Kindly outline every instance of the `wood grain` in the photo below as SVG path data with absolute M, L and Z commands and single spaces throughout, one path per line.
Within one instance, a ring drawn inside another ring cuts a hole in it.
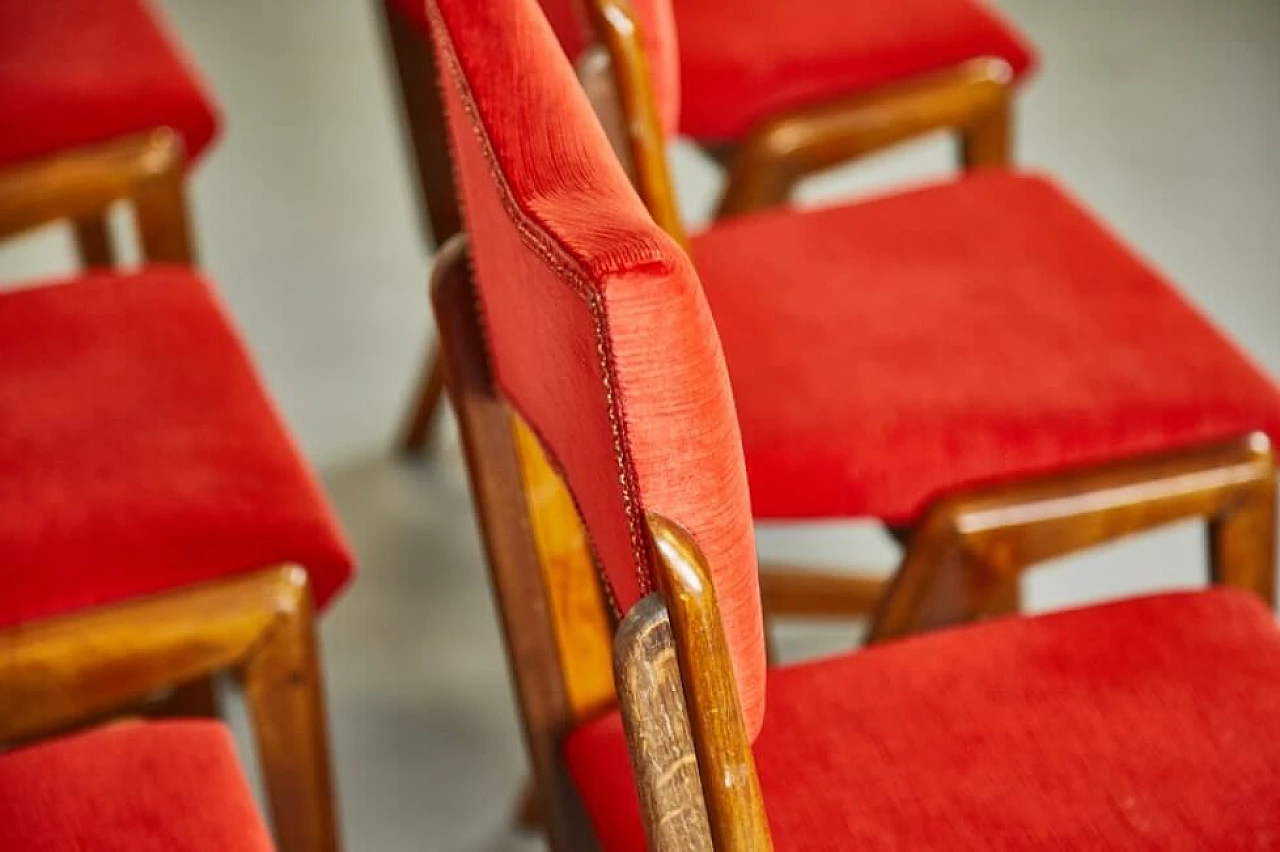
M 1053 558 L 1185 519 L 1200 518 L 1210 525 L 1211 579 L 1251 590 L 1273 605 L 1275 590 L 1275 464 L 1268 439 L 1259 433 L 1228 441 L 954 495 L 936 503 L 912 537 L 905 561 L 892 583 L 872 626 L 871 639 L 880 642 L 923 629 L 958 623 L 987 615 L 1007 601 L 1008 584 L 1030 567 Z
M 744 723 L 730 657 L 706 560 L 689 534 L 671 520 L 650 512 L 646 517 L 658 559 L 660 586 L 668 611 L 711 832 L 715 849 L 742 852 L 773 849 L 750 743 Z
M 649 849 L 658 852 L 692 852 L 713 849 L 712 836 L 702 792 L 698 764 L 668 612 L 660 596 L 651 595 L 641 600 L 621 623 L 614 644 L 618 696 Z
M 523 489 L 522 473 L 509 412 L 493 386 L 476 309 L 475 295 L 469 276 L 465 235 L 459 235 L 446 244 L 437 255 L 432 277 L 433 302 L 440 335 L 447 391 L 460 424 L 472 496 L 481 530 L 495 601 L 501 620 L 510 671 L 548 838 L 556 850 L 588 850 L 596 847 L 588 819 L 559 755 L 560 738 L 577 722 L 561 665 L 561 657 Z

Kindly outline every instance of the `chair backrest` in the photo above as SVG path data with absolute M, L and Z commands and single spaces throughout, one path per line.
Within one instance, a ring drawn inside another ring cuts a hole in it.
M 680 106 L 680 86 L 678 45 L 673 8 L 670 0 L 632 0 L 628 3 L 615 0 L 538 0 L 564 52 L 575 63 L 588 47 L 599 40 L 602 28 L 619 25 L 626 26 L 632 13 L 638 23 L 660 118 L 665 135 L 674 136 L 678 129 Z
M 710 563 L 745 721 L 753 736 L 763 719 L 764 649 L 756 560 L 739 432 L 719 340 L 691 263 L 673 240 L 654 224 L 613 155 L 549 24 L 531 0 L 427 0 L 480 306 L 496 383 L 503 397 L 531 428 L 576 499 L 618 617 L 654 590 L 655 556 L 644 521 L 646 511 L 660 513 L 687 528 Z

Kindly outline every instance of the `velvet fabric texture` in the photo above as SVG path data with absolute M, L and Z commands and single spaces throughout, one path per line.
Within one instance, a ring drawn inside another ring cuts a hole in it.
M 757 730 L 763 713 L 764 648 L 752 525 L 736 417 L 715 327 L 690 262 L 673 242 L 653 223 L 623 174 L 547 22 L 533 1 L 448 0 L 429 7 L 454 147 L 454 159 L 490 352 L 500 390 L 536 431 L 573 492 L 620 614 L 654 589 L 654 565 L 644 514 L 653 510 L 687 527 L 703 550 L 712 569 L 748 727 Z
M 0 486 L 0 627 L 291 562 L 307 567 L 316 603 L 323 606 L 351 575 L 350 553 L 317 483 L 284 428 L 209 284 L 185 267 L 151 267 L 132 274 L 100 273 L 0 294 Z
M 739 0 L 646 0 L 672 4 L 679 36 L 679 76 L 682 83 L 680 131 L 702 141 L 736 140 L 764 120 L 800 107 L 852 96 L 981 57 L 1004 58 L 1018 78 L 1030 72 L 1036 59 L 1027 40 L 982 0 Z
M 1040 177 L 991 172 L 863 203 L 814 211 L 779 211 L 729 220 L 694 238 L 693 253 L 725 350 L 740 419 L 755 517 L 773 519 L 873 517 L 897 523 L 912 522 L 938 496 L 962 488 L 1164 451 L 1261 430 L 1280 440 L 1280 390 L 1195 307 L 1052 182 Z
M 189 162 L 198 158 L 215 136 L 218 122 L 215 107 L 207 90 L 148 0 L 0 0 L 0 166 L 155 128 L 170 127 L 181 135 Z
M 755 750 L 763 797 L 777 850 L 1041 850 L 1045 849 L 1204 850 L 1274 850 L 1280 843 L 1280 635 L 1271 612 L 1245 593 L 1218 590 L 1166 595 L 1029 619 L 1014 619 L 947 631 L 829 660 L 770 671 L 767 718 Z M 565 743 L 567 763 L 607 852 L 640 852 L 646 848 L 621 723 L 615 712 L 577 730 Z
M 90 850 L 106 852 L 267 852 L 274 847 L 237 760 L 230 732 L 219 722 L 187 720 L 149 723 L 124 722 L 0 755 L 0 848 L 8 852 L 54 852 L 58 850 Z
M 667 135 L 676 134 L 680 113 L 680 83 L 676 33 L 671 4 L 666 0 L 634 0 L 632 7 L 640 22 L 660 117 Z M 584 0 L 539 0 L 539 4 L 565 55 L 575 64 L 586 48 L 597 41 L 592 14 Z M 393 13 L 403 15 L 427 40 L 430 36 L 430 25 L 425 0 L 386 0 Z

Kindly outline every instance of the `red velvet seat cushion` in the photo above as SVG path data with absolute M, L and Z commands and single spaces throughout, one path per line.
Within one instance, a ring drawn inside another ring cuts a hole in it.
M 695 238 L 693 253 L 724 346 L 742 430 L 754 511 L 757 518 L 874 518 L 910 522 L 937 495 L 963 487 L 1173 449 L 1261 429 L 1280 439 L 1280 390 L 1195 308 L 1052 183 L 1041 178 L 992 173 L 855 205 L 809 212 L 777 211 L 728 221 Z
M 80 850 L 132 852 L 252 852 L 274 848 L 239 766 L 230 734 L 220 722 L 186 720 L 154 723 L 121 723 L 0 755 L 0 848 L 10 852 Z
M 949 631 L 830 660 L 770 671 L 765 725 L 754 749 L 775 847 L 784 850 L 983 849 L 1267 850 L 1280 844 L 1280 632 L 1271 613 L 1244 592 L 1212 591 L 1166 595 L 1030 619 L 1016 619 Z M 564 746 L 568 764 L 607 851 L 645 849 L 621 722 L 615 713 L 574 731 Z
M 133 274 L 97 274 L 0 295 L 0 487 L 0 627 L 288 562 L 307 567 L 317 603 L 324 604 L 349 577 L 352 560 L 316 481 L 284 429 L 209 285 L 193 272 L 177 267 L 155 267 Z
M 782 4 L 773 0 L 674 0 L 682 89 L 681 131 L 706 142 L 738 138 L 768 117 L 806 105 L 860 93 L 982 56 L 1006 59 L 1017 76 L 1027 74 L 1034 62 L 1032 49 L 1024 38 L 981 0 L 791 0 Z
M 171 127 L 181 135 L 189 160 L 197 158 L 216 135 L 217 117 L 211 97 L 148 0 L 0 0 L 0 165 L 15 162 L 158 127 Z

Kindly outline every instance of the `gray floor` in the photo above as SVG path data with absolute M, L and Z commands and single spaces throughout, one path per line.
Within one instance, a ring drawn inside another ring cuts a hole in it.
M 539 845 L 508 832 L 508 802 L 521 774 L 522 755 L 452 430 L 432 463 L 415 466 L 392 461 L 388 450 L 430 328 L 425 294 L 426 258 L 418 243 L 407 171 L 371 2 L 340 0 L 165 0 L 165 6 L 224 102 L 227 132 L 195 179 L 196 218 L 205 264 L 220 283 L 284 411 L 325 480 L 362 558 L 360 579 L 327 616 L 324 629 L 338 776 L 350 849 L 517 850 Z M 1169 272 L 1273 373 L 1280 373 L 1280 339 L 1272 332 L 1280 312 L 1280 185 L 1274 143 L 1280 136 L 1280 5 L 1274 0 L 1004 0 L 1000 4 L 1040 45 L 1046 65 L 1021 102 L 1020 158 L 1061 176 L 1148 256 Z M 1195 529 L 1180 529 L 1066 562 L 1035 577 L 1030 603 L 1040 609 L 1151 587 L 1199 583 L 1202 543 Z M 946 170 L 949 148 L 937 140 L 813 183 L 804 194 L 809 201 L 840 197 Z M 802 553 L 814 561 L 892 561 L 895 551 L 872 528 L 846 527 L 761 532 L 764 553 Z M 0 282 L 71 265 L 65 237 L 55 234 L 20 242 L 0 252 Z M 690 218 L 705 216 L 719 180 L 713 167 L 683 148 L 674 155 Z M 836 646 L 848 640 L 846 631 L 794 630 L 786 638 L 793 655 Z

